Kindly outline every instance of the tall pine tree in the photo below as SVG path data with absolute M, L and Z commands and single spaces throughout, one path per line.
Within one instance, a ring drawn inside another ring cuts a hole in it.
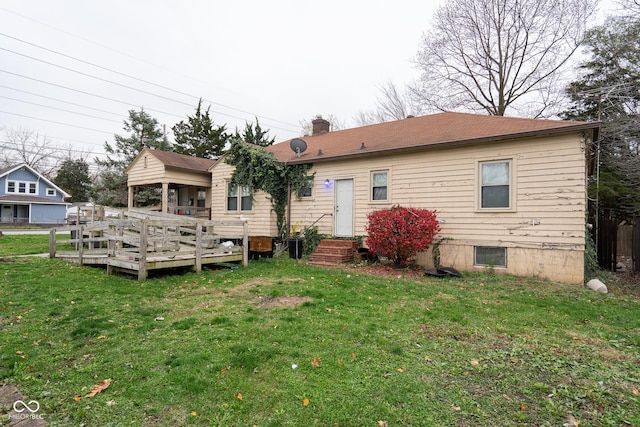
M 245 123 L 245 128 L 241 134 L 236 128 L 235 138 L 256 145 L 265 147 L 272 145 L 275 141 L 275 137 L 269 139 L 268 132 L 269 134 L 269 130 L 262 130 L 262 129 L 256 116 L 256 121 L 255 125 L 249 122 Z
M 89 167 L 87 162 L 82 159 L 75 159 L 67 158 L 61 163 L 53 182 L 72 196 L 70 202 L 84 202 L 89 201 L 90 196 L 91 180 L 89 176 Z
M 95 162 L 102 168 L 95 190 L 94 197 L 97 203 L 109 206 L 120 207 L 127 206 L 128 195 L 127 190 L 127 176 L 124 171 L 142 150 L 146 147 L 165 151 L 171 151 L 171 146 L 157 120 L 142 109 L 139 111 L 129 110 L 129 119 L 125 120 L 123 128 L 129 135 L 128 136 L 114 135 L 115 145 L 105 142 L 106 158 L 96 158 Z M 157 189 L 152 188 L 139 191 L 136 195 L 136 201 L 138 205 L 149 205 L 158 202 L 161 196 Z
M 231 136 L 226 131 L 226 125 L 215 126 L 209 114 L 209 107 L 206 111 L 202 112 L 202 99 L 200 99 L 194 116 L 188 116 L 187 122 L 181 121 L 172 127 L 175 139 L 174 150 L 179 153 L 202 158 L 216 159 L 221 155 Z
M 590 56 L 581 66 L 581 77 L 570 85 L 567 92 L 573 102 L 571 107 L 563 116 L 568 119 L 591 120 L 601 120 L 603 124 L 600 139 L 598 143 L 600 161 L 599 180 L 590 185 L 590 198 L 599 200 L 599 208 L 607 209 L 620 218 L 626 218 L 640 214 L 640 20 L 637 16 L 611 18 L 602 26 L 595 28 L 588 33 L 585 43 Z

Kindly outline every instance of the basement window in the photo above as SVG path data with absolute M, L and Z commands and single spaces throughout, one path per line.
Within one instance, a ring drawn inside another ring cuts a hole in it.
M 507 253 L 506 248 L 502 247 L 476 246 L 474 248 L 474 265 L 478 266 L 497 267 L 507 268 Z

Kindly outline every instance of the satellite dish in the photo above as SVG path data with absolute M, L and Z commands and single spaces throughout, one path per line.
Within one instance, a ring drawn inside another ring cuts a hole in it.
M 295 152 L 297 157 L 300 157 L 300 154 L 307 150 L 307 145 L 305 141 L 299 138 L 295 138 L 291 140 L 290 145 L 291 150 Z

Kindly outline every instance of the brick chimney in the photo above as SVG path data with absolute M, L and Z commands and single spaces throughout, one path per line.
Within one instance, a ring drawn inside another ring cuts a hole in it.
M 318 135 L 329 132 L 330 128 L 330 122 L 324 119 L 323 119 L 321 115 L 318 115 L 312 122 L 312 135 Z

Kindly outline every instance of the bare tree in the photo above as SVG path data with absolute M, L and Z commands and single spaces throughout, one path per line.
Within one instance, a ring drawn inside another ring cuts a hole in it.
M 345 129 L 345 126 L 343 122 L 337 118 L 337 116 L 333 114 L 329 114 L 328 117 L 324 117 L 330 123 L 330 131 L 335 131 Z M 301 135 L 313 135 L 313 120 L 304 119 L 299 121 L 301 128 Z M 324 116 L 319 115 L 317 117 L 322 117 Z
M 582 42 L 589 18 L 597 7 L 599 0 L 448 0 L 435 11 L 432 28 L 424 34 L 421 48 L 415 61 L 422 74 L 420 81 L 413 88 L 414 95 L 429 109 L 443 111 L 450 110 L 480 111 L 493 115 L 504 115 L 508 108 L 513 108 L 521 115 L 533 117 L 548 115 L 560 98 L 553 93 L 564 86 L 554 83 Z
M 0 163 L 5 166 L 25 163 L 47 177 L 51 177 L 57 168 L 58 157 L 54 154 L 59 150 L 47 136 L 41 136 L 38 132 L 31 130 L 19 128 L 5 130 L 4 139 L 1 143 Z
M 640 19 L 640 0 L 618 0 L 615 2 L 618 6 L 618 10 L 616 11 L 618 15 L 625 16 L 634 19 Z
M 359 112 L 354 119 L 357 124 L 361 126 L 377 123 L 404 119 L 410 116 L 415 116 L 419 115 L 423 112 L 420 103 L 413 98 L 411 92 L 408 88 L 402 91 L 390 80 L 384 85 L 376 86 L 380 93 L 376 99 L 375 109 L 372 111 Z

